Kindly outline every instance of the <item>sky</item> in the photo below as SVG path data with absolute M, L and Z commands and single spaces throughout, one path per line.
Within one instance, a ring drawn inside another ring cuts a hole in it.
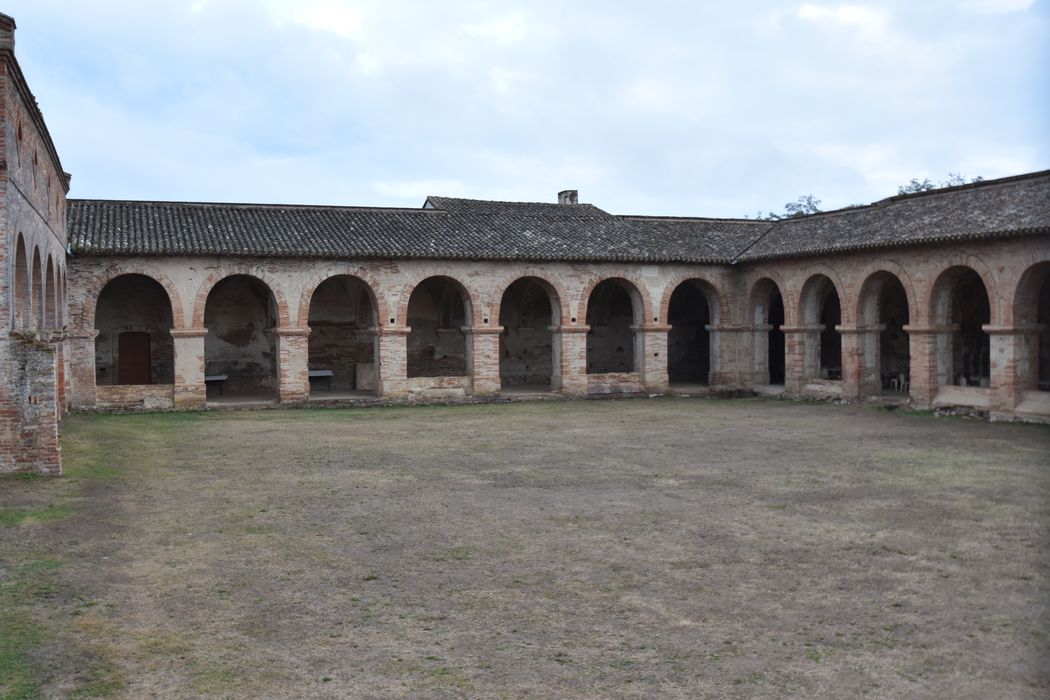
M 0 11 L 17 19 L 16 53 L 72 181 L 70 197 L 419 207 L 429 194 L 522 201 L 555 201 L 558 190 L 578 189 L 582 200 L 619 214 L 739 217 L 783 209 L 784 203 L 813 193 L 826 209 L 880 200 L 913 178 L 943 181 L 949 173 L 994 178 L 1050 168 L 1050 0 L 916 0 L 873 2 L 600 0 L 505 2 L 470 0 L 164 0 L 7 0 Z

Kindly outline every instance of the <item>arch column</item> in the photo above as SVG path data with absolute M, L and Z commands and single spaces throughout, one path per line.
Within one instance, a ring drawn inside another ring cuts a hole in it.
M 820 377 L 820 336 L 825 326 L 821 324 L 815 325 L 782 326 L 781 330 L 785 336 L 785 389 L 789 392 L 801 394 L 808 378 Z
M 307 402 L 309 396 L 309 378 L 308 374 L 309 354 L 308 339 L 311 331 L 307 328 L 280 327 L 275 329 L 277 364 L 276 371 L 278 383 L 277 397 L 280 404 L 295 404 Z
M 587 359 L 587 333 L 591 330 L 588 325 L 570 326 L 551 327 L 552 337 L 552 345 L 555 349 L 556 363 L 558 376 L 552 379 L 553 388 L 566 395 L 575 396 L 586 395 L 588 390 Z
M 73 407 L 77 409 L 93 408 L 96 404 L 95 349 L 95 340 L 98 335 L 98 331 L 94 329 L 74 331 L 67 339 L 72 374 L 70 378 L 71 388 L 70 400 Z
M 751 371 L 745 375 L 745 386 L 768 386 L 771 382 L 769 363 L 769 333 L 773 331 L 774 326 L 769 324 L 755 325 L 749 329 L 752 344 L 751 361 Z
M 641 382 L 648 391 L 663 392 L 669 390 L 669 381 L 667 365 L 668 345 L 668 335 L 671 329 L 671 325 L 649 324 L 638 326 L 631 326 L 635 339 L 635 350 L 636 364 L 641 375 Z
M 174 360 L 174 373 L 173 404 L 176 409 L 203 409 L 206 403 L 205 366 L 205 338 L 209 332 L 204 328 L 194 328 L 192 329 L 171 329 L 170 334 L 173 340 Z
M 501 387 L 500 370 L 499 341 L 503 326 L 487 327 L 465 327 L 461 329 L 466 337 L 467 365 L 471 372 L 472 393 L 476 395 L 492 395 L 499 394 Z
M 990 337 L 990 385 L 993 392 L 991 410 L 993 418 L 997 413 L 1010 415 L 1023 399 L 1025 391 L 1036 389 L 1038 384 L 1038 366 L 1032 367 L 1032 358 L 1038 359 L 1039 334 L 1044 329 L 1039 325 L 997 326 L 985 325 L 981 327 Z
M 376 378 L 378 395 L 391 397 L 402 396 L 407 393 L 407 339 L 411 329 L 407 327 L 378 328 L 376 332 Z
M 931 406 L 940 386 L 951 382 L 951 378 L 947 376 L 951 362 L 952 344 L 952 334 L 958 330 L 958 326 L 921 326 L 908 324 L 901 329 L 908 334 L 911 371 L 910 399 L 915 406 L 926 408 Z
M 877 355 L 879 351 L 879 335 L 885 326 L 846 326 L 840 325 L 835 328 L 840 333 L 842 344 L 842 399 L 856 401 L 872 395 L 880 395 L 882 390 L 881 376 L 877 372 Z
M 752 381 L 752 369 L 748 364 L 755 359 L 751 356 L 749 343 L 754 339 L 758 342 L 757 328 L 747 326 L 709 325 L 705 329 L 710 333 L 710 367 L 709 386 L 730 386 L 745 385 Z M 761 354 L 765 379 L 764 383 L 768 384 L 768 367 L 766 363 L 767 353 L 764 349 Z M 761 335 L 761 342 L 767 342 L 767 336 Z M 762 326 L 758 328 L 772 328 L 772 326 Z

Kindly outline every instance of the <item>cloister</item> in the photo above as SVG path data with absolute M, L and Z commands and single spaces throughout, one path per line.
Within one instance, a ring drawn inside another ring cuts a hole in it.
M 772 221 L 611 214 L 564 189 L 554 203 L 499 202 L 431 196 L 418 209 L 66 199 L 71 183 L 14 54 L 14 19 L 0 14 L 0 128 L 5 168 L 0 179 L 0 472 L 60 473 L 59 425 L 71 410 L 190 410 L 222 407 L 563 395 L 692 393 L 780 395 L 964 410 L 995 419 L 1050 420 L 1050 170 L 884 199 L 873 204 Z
M 295 403 L 381 397 L 424 397 L 738 390 L 854 400 L 908 400 L 916 406 L 965 406 L 1001 417 L 1050 415 L 1050 262 L 1031 256 L 1031 241 L 976 242 L 956 252 L 925 248 L 898 250 L 883 256 L 851 254 L 818 261 L 775 261 L 734 267 L 666 265 L 398 261 L 382 262 L 223 259 L 76 257 L 70 300 L 71 405 L 77 408 L 189 408 L 245 402 Z

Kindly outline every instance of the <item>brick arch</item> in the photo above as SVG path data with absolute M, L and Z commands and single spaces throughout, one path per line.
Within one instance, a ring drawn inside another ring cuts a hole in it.
M 851 292 L 852 303 L 849 311 L 852 315 L 850 320 L 857 325 L 861 324 L 864 319 L 864 306 L 868 300 L 868 296 L 876 291 L 876 276 L 884 273 L 893 276 L 900 282 L 904 289 L 908 306 L 909 316 L 913 324 L 920 317 L 920 311 L 919 298 L 915 290 L 915 284 L 910 274 L 901 266 L 894 262 L 886 260 L 878 260 L 870 263 L 859 273 L 852 278 L 859 283 L 859 287 Z
M 27 249 L 24 236 L 20 231 L 16 236 L 15 251 L 14 281 L 11 298 L 12 304 L 12 324 L 17 329 L 25 329 L 31 318 L 31 279 Z
M 43 316 L 44 311 L 43 306 L 44 293 L 43 266 L 40 246 L 34 244 L 31 267 L 32 271 L 31 290 L 32 309 L 31 318 L 31 324 L 30 328 L 38 330 L 42 329 L 44 325 Z
M 250 265 L 234 265 L 224 267 L 214 272 L 201 284 L 195 297 L 193 316 L 193 328 L 204 328 L 204 315 L 208 296 L 217 283 L 229 277 L 242 275 L 255 278 L 266 286 L 273 296 L 277 310 L 279 327 L 289 327 L 289 320 L 288 305 L 283 291 L 277 281 L 263 269 Z
M 381 288 L 376 278 L 361 268 L 347 268 L 343 270 L 337 270 L 315 275 L 303 286 L 297 313 L 297 328 L 308 328 L 309 312 L 313 296 L 319 286 L 331 278 L 341 276 L 347 276 L 355 278 L 362 282 L 370 297 L 375 315 L 375 326 L 380 329 L 385 323 L 384 319 L 389 318 L 385 299 L 375 291 Z
M 57 303 L 57 288 L 56 283 L 54 259 L 52 255 L 48 253 L 45 265 L 45 273 L 43 278 L 44 286 L 44 302 L 43 312 L 45 316 L 44 328 L 54 329 L 58 327 Z
M 724 292 L 706 277 L 689 273 L 684 273 L 674 278 L 665 286 L 660 304 L 659 323 L 669 324 L 669 310 L 672 296 L 682 284 L 691 281 L 699 282 L 701 287 L 708 302 L 712 326 L 724 322 L 729 316 L 728 300 Z M 650 321 L 648 316 L 645 321 Z
M 773 271 L 763 271 L 751 285 L 748 297 L 747 315 L 745 321 L 745 326 L 757 323 L 755 319 L 755 309 L 759 301 L 758 296 L 763 286 L 771 286 L 781 297 L 783 303 L 787 293 L 787 289 L 781 276 Z M 787 319 L 788 305 L 784 304 L 785 317 L 784 322 L 787 326 L 795 321 Z M 768 299 L 772 301 L 772 294 Z
M 806 276 L 802 285 L 796 287 L 797 291 L 792 300 L 796 315 L 796 322 L 801 325 L 817 322 L 809 318 L 812 314 L 807 314 L 804 308 L 809 301 L 808 296 L 812 293 L 816 279 L 822 276 L 827 278 L 831 283 L 839 297 L 840 310 L 845 310 L 852 307 L 852 302 L 848 289 L 837 272 L 829 266 L 823 265 L 817 265 L 806 270 Z M 846 323 L 848 319 L 843 315 L 842 322 Z M 819 319 L 819 309 L 817 315 Z
M 1009 267 L 1008 272 L 1001 281 L 1003 292 L 1002 298 L 1011 300 L 1003 310 L 1003 325 L 1011 326 L 1035 323 L 1035 319 L 1026 317 L 1025 310 L 1030 308 L 1034 313 L 1035 305 L 1030 302 L 1038 302 L 1039 287 L 1044 274 L 1050 274 L 1050 257 L 1028 255 Z
M 596 287 L 603 282 L 610 280 L 619 280 L 629 283 L 628 294 L 637 294 L 642 308 L 638 310 L 640 320 L 636 319 L 636 323 L 645 324 L 653 315 L 653 304 L 647 287 L 643 281 L 635 275 L 627 274 L 613 274 L 606 276 L 597 276 L 592 278 L 577 300 L 578 313 L 576 317 L 579 323 L 586 324 L 587 313 L 590 299 Z
M 489 320 L 496 319 L 494 323 L 498 324 L 504 296 L 511 285 L 522 279 L 533 279 L 538 281 L 546 290 L 551 299 L 553 312 L 555 305 L 558 309 L 559 318 L 552 317 L 552 324 L 562 325 L 571 317 L 568 305 L 568 296 L 561 284 L 553 280 L 546 274 L 534 268 L 527 268 L 504 276 L 496 286 L 489 307 Z
M 98 300 L 102 292 L 109 283 L 118 277 L 126 275 L 139 275 L 147 277 L 160 284 L 167 294 L 171 306 L 173 324 L 176 329 L 185 328 L 182 300 L 175 286 L 166 275 L 148 266 L 130 263 L 110 266 L 90 289 L 85 297 L 85 303 L 80 315 L 84 329 L 93 329 L 95 325 L 95 317 Z
M 434 274 L 423 274 L 403 287 L 398 303 L 398 312 L 396 317 L 402 325 L 408 326 L 408 307 L 412 294 L 421 283 L 432 278 L 439 278 L 447 280 L 455 286 L 463 296 L 465 316 L 469 320 L 472 327 L 481 326 L 482 317 L 476 301 L 482 295 L 476 290 L 472 290 L 458 278 L 450 274 L 445 274 L 440 271 L 436 272 L 430 271 Z
M 948 256 L 939 260 L 938 273 L 930 279 L 924 293 L 925 304 L 919 308 L 927 314 L 923 320 L 933 326 L 941 322 L 939 318 L 945 315 L 946 308 L 937 308 L 944 305 L 950 297 L 950 285 L 946 290 L 945 285 L 949 284 L 947 275 L 955 268 L 968 268 L 974 271 L 980 278 L 988 296 L 990 311 L 990 323 L 995 326 L 1001 323 L 1002 316 L 1001 291 L 996 283 L 996 278 L 991 269 L 984 260 L 976 256 L 959 254 Z

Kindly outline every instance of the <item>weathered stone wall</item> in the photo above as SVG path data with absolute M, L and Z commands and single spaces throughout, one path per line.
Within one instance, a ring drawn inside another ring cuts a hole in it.
M 61 470 L 60 449 L 58 439 L 58 408 L 56 392 L 56 347 L 32 336 L 17 333 L 0 337 L 0 375 L 5 379 L 0 384 L 0 473 L 24 471 L 47 475 L 58 475 Z
M 75 281 L 70 292 L 75 335 L 90 334 L 92 301 L 108 279 L 129 271 L 157 278 L 173 301 L 176 335 L 186 334 L 187 352 L 194 352 L 175 384 L 189 398 L 182 406 L 201 405 L 198 341 L 203 337 L 203 306 L 213 285 L 229 275 L 246 274 L 261 280 L 274 295 L 277 332 L 285 341 L 276 379 L 284 401 L 306 399 L 306 354 L 288 350 L 309 334 L 310 301 L 317 286 L 333 275 L 353 275 L 369 288 L 376 318 L 374 352 L 379 395 L 399 396 L 458 391 L 480 395 L 499 393 L 509 333 L 499 322 L 504 293 L 518 278 L 539 278 L 551 299 L 550 348 L 554 389 L 569 394 L 668 390 L 670 298 L 681 283 L 691 280 L 704 291 L 710 314 L 706 327 L 710 384 L 717 388 L 750 387 L 768 380 L 769 328 L 761 319 L 775 292 L 783 297 L 786 392 L 861 400 L 884 389 L 876 368 L 890 348 L 883 345 L 882 311 L 864 312 L 862 306 L 882 297 L 872 280 L 894 277 L 905 292 L 908 321 L 895 342 L 908 344 L 910 395 L 916 406 L 936 405 L 945 383 L 938 380 L 937 368 L 951 348 L 952 322 L 938 310 L 948 270 L 963 267 L 976 271 L 987 288 L 990 303 L 991 377 L 988 387 L 968 387 L 961 400 L 986 405 L 995 416 L 1009 416 L 1037 384 L 1040 327 L 1035 326 L 1036 309 L 1031 310 L 1032 323 L 1015 323 L 1013 305 L 1024 272 L 1050 260 L 1050 236 L 841 255 L 734 266 L 457 262 L 415 260 L 372 262 L 275 259 L 78 257 L 73 263 Z M 451 278 L 466 294 L 462 331 L 465 344 L 465 377 L 408 377 L 411 352 L 408 304 L 417 284 L 435 275 Z M 587 372 L 588 309 L 596 286 L 608 279 L 620 280 L 631 296 L 630 346 L 636 357 L 632 371 Z M 819 309 L 806 317 L 802 310 L 828 295 L 807 297 L 814 275 L 823 275 L 839 300 L 840 321 L 830 330 L 820 323 Z M 820 376 L 820 337 L 832 330 L 841 338 L 841 379 Z M 79 389 L 75 382 L 87 375 L 74 371 L 74 392 L 80 405 L 93 405 L 94 387 Z M 949 392 L 940 399 L 959 402 L 958 392 Z M 518 330 L 518 352 L 524 352 L 523 336 Z M 176 340 L 176 367 L 182 365 Z M 74 365 L 94 358 L 77 356 Z
M 37 107 L 14 57 L 14 22 L 0 16 L 0 176 L 0 378 L 0 471 L 33 471 L 45 474 L 59 473 L 58 422 L 66 401 L 63 335 L 61 331 L 66 322 L 65 290 L 66 268 L 65 194 L 68 184 Z

